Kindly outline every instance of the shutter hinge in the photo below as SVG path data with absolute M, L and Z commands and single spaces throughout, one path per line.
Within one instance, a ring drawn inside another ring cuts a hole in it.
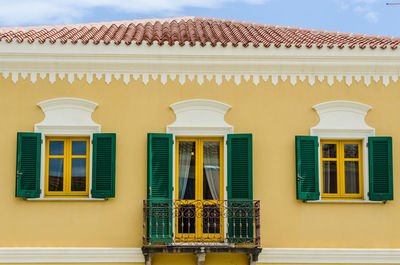
M 175 144 L 175 142 L 176 141 L 172 140 L 172 144 Z
M 41 139 L 41 144 L 43 144 L 43 139 Z
M 93 140 L 91 140 L 91 144 L 93 144 Z
M 369 147 L 369 143 L 367 141 L 366 145 L 367 149 Z

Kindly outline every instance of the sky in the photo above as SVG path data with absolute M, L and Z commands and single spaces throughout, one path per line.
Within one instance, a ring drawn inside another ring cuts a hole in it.
M 55 25 L 142 19 L 164 18 L 188 16 L 194 16 L 235 20 L 271 25 L 289 26 L 321 30 L 358 33 L 374 35 L 400 37 L 400 5 L 389 5 L 385 3 L 400 3 L 400 0 L 252 0 L 0 0 L 0 27 Z

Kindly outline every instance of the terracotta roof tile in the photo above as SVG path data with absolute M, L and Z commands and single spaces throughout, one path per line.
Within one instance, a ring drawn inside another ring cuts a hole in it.
M 12 41 L 33 43 L 36 39 L 39 43 L 60 41 L 63 45 L 69 41 L 75 44 L 79 42 L 86 44 L 91 41 L 95 44 L 108 44 L 113 43 L 117 45 L 124 43 L 128 45 L 134 44 L 140 45 L 144 42 L 148 45 L 154 45 L 154 41 L 160 45 L 199 45 L 204 46 L 208 44 L 215 46 L 220 43 L 224 47 L 230 43 L 234 46 L 241 45 L 245 47 L 252 45 L 257 48 L 261 45 L 268 47 L 272 45 L 278 47 L 295 47 L 299 48 L 303 46 L 309 48 L 313 46 L 320 48 L 324 46 L 330 48 L 337 47 L 342 48 L 347 47 L 352 48 L 359 47 L 363 49 L 367 47 L 374 49 L 378 47 L 382 49 L 390 48 L 395 50 L 400 44 L 400 38 L 386 37 L 348 33 L 332 32 L 320 30 L 304 29 L 293 27 L 274 26 L 228 20 L 196 17 L 184 17 L 182 18 L 139 20 L 69 25 L 32 27 L 0 28 L 0 41 L 12 42 Z

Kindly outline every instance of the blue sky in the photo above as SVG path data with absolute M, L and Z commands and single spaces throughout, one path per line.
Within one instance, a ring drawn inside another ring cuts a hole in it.
M 400 5 L 389 6 L 385 3 L 400 3 L 400 0 L 268 0 L 0 0 L 0 27 L 68 24 L 138 19 L 175 17 L 186 16 L 194 16 L 229 19 L 272 25 L 278 25 L 336 31 L 400 37 Z

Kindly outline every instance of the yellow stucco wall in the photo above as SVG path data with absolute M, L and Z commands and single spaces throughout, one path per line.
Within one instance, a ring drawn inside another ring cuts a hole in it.
M 310 86 L 306 80 L 293 86 L 287 81 L 274 85 L 268 81 L 255 86 L 251 80 L 237 85 L 232 80 L 218 85 L 213 81 L 199 85 L 195 79 L 182 85 L 176 80 L 163 85 L 159 80 L 151 80 L 145 85 L 139 80 L 126 84 L 121 80 L 114 80 L 109 84 L 96 79 L 90 85 L 85 81 L 76 80 L 71 84 L 65 79 L 56 81 L 53 85 L 47 80 L 39 79 L 35 84 L 21 78 L 17 83 L 0 78 L 0 113 L 2 126 L 0 141 L 0 210 L 3 216 L 0 220 L 0 247 L 141 247 L 142 233 L 142 201 L 146 196 L 146 133 L 151 132 L 165 132 L 166 126 L 174 121 L 175 115 L 168 105 L 183 100 L 201 98 L 220 101 L 233 106 L 226 116 L 226 121 L 233 126 L 236 133 L 254 133 L 254 199 L 261 199 L 261 247 L 276 248 L 316 247 L 321 248 L 400 248 L 399 160 L 400 156 L 400 94 L 399 83 L 392 83 L 386 87 L 382 84 L 373 82 L 368 88 L 363 81 L 348 86 L 342 81 L 330 86 L 325 82 Z M 25 201 L 14 196 L 15 183 L 16 136 L 18 131 L 32 132 L 35 123 L 40 122 L 45 116 L 36 104 L 41 101 L 59 97 L 76 97 L 90 100 L 99 104 L 93 115 L 93 120 L 102 126 L 102 132 L 117 132 L 116 198 L 105 201 L 76 202 L 72 201 Z M 367 124 L 376 129 L 376 136 L 393 136 L 394 182 L 394 200 L 384 204 L 317 204 L 305 203 L 296 200 L 294 135 L 309 135 L 309 129 L 318 123 L 318 115 L 311 107 L 316 104 L 332 100 L 349 100 L 367 104 L 373 107 L 366 117 Z M 153 264 L 158 264 L 156 255 Z

